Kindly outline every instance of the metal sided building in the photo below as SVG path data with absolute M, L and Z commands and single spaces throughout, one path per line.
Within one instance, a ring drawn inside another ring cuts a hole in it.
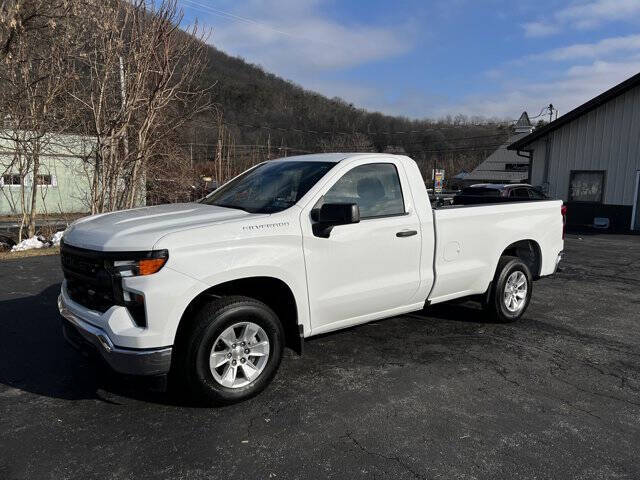
M 579 226 L 593 225 L 595 217 L 608 218 L 611 229 L 621 231 L 635 230 L 640 231 L 640 77 L 639 73 L 541 128 L 511 144 L 508 149 L 531 157 L 530 183 L 540 187 L 551 197 L 564 200 L 568 206 L 567 220 L 570 225 Z

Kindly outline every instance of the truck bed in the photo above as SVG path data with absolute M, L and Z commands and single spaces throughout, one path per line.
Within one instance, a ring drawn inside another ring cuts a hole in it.
M 502 253 L 516 242 L 531 241 L 540 252 L 545 252 L 541 259 L 540 272 L 533 272 L 534 276 L 548 275 L 554 271 L 556 258 L 562 247 L 562 231 L 561 200 L 533 200 L 497 202 L 481 204 L 455 205 L 433 209 L 434 228 L 436 241 L 435 250 L 434 271 L 438 273 L 430 297 L 432 303 L 485 291 L 492 280 L 497 262 Z

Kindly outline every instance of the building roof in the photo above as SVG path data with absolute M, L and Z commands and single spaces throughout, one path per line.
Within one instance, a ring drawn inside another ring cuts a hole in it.
M 525 147 L 533 142 L 566 124 L 589 112 L 624 93 L 640 84 L 640 72 L 621 83 L 608 90 L 571 111 L 542 127 L 538 128 L 532 133 L 516 141 L 507 147 L 510 150 L 521 150 Z
M 524 111 L 515 125 L 515 133 L 531 133 L 533 129 L 533 125 L 531 123 L 528 113 Z
M 507 150 L 508 146 L 522 138 L 526 137 L 529 133 L 516 133 L 509 137 L 508 141 L 502 145 L 488 157 L 475 169 L 464 178 L 465 181 L 473 180 L 476 181 L 489 181 L 497 183 L 503 182 L 507 183 L 520 182 L 525 181 L 528 177 L 528 168 L 529 160 L 525 158 L 518 156 L 516 152 Z M 506 164 L 515 165 L 523 165 L 523 171 L 506 170 Z

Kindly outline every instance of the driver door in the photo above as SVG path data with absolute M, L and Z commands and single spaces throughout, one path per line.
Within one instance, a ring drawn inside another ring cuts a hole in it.
M 418 218 L 410 203 L 411 195 L 402 165 L 391 158 L 377 163 L 370 163 L 360 160 L 344 167 L 340 172 L 303 210 L 301 219 L 312 329 L 314 334 L 386 316 L 384 313 L 411 304 L 420 283 L 421 230 Z M 311 211 L 324 203 L 357 203 L 360 210 L 360 223 L 335 226 L 327 239 L 313 234 Z

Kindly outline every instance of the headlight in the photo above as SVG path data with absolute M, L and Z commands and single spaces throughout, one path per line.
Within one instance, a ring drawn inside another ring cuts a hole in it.
M 165 250 L 146 252 L 143 258 L 128 260 L 113 260 L 113 270 L 122 277 L 150 275 L 159 271 L 164 266 L 168 259 L 168 252 Z

